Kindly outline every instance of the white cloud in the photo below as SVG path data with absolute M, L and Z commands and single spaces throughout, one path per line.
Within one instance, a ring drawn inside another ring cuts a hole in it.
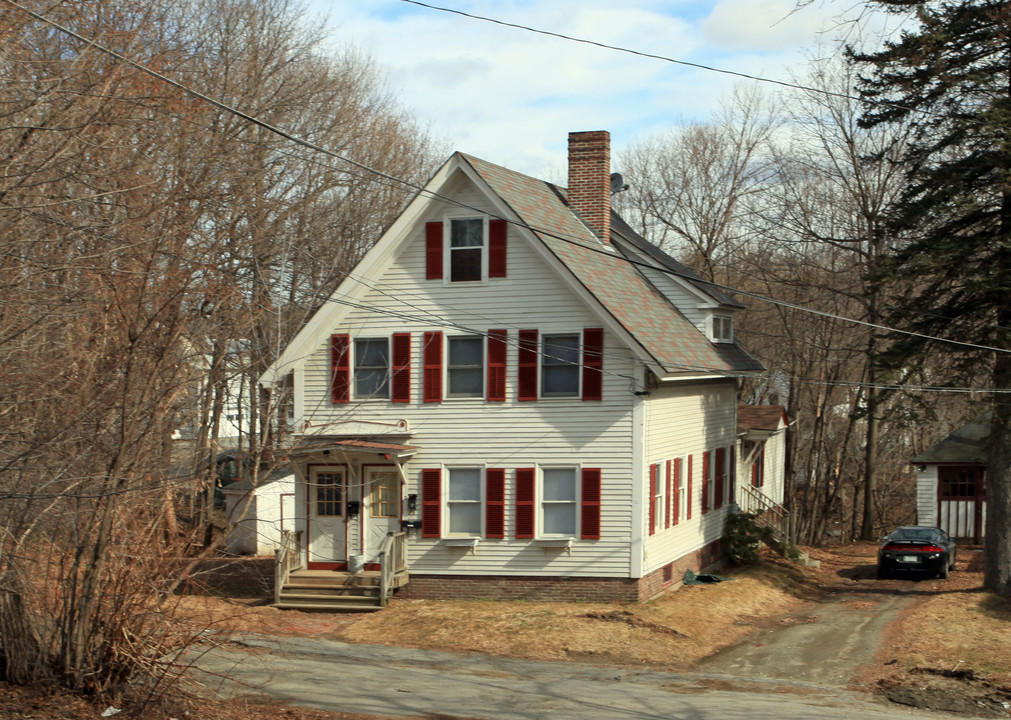
M 818 33 L 826 29 L 833 15 L 823 3 L 798 9 L 794 0 L 721 0 L 702 24 L 702 29 L 707 42 L 722 48 L 747 51 L 754 50 L 773 50 L 794 49 L 812 44 Z
M 404 105 L 450 146 L 537 176 L 563 181 L 567 132 L 578 130 L 610 129 L 615 152 L 636 138 L 688 121 L 704 122 L 725 92 L 738 80 L 727 76 L 414 6 L 397 0 L 314 0 L 309 7 L 329 11 L 338 40 L 349 41 L 371 53 L 388 74 Z M 786 78 L 788 66 L 799 64 L 798 48 L 815 43 L 815 32 L 829 12 L 808 10 L 786 18 L 794 0 L 723 0 L 717 3 L 694 0 L 627 0 L 624 8 L 609 0 L 556 0 L 550 4 L 535 0 L 456 0 L 446 4 L 466 12 L 660 56 Z

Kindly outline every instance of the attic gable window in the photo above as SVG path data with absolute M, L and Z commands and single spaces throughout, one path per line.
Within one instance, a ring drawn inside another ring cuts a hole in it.
M 453 282 L 482 280 L 482 270 L 484 250 L 484 221 L 480 218 L 468 218 L 464 219 L 451 219 L 450 224 L 449 260 L 450 272 L 450 280 Z
M 458 282 L 482 282 L 492 278 L 506 278 L 507 260 L 507 223 L 503 219 L 482 217 L 464 217 L 426 223 L 425 232 L 425 277 L 429 280 L 447 280 L 451 283 Z
M 733 324 L 732 317 L 728 315 L 713 315 L 711 320 L 712 324 L 712 341 L 717 342 L 733 342 Z

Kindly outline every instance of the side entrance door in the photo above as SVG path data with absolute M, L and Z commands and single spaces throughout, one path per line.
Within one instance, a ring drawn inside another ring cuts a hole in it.
M 364 528 L 364 552 L 366 565 L 378 564 L 382 543 L 388 533 L 400 530 L 401 510 L 400 476 L 394 466 L 366 466 L 364 470 L 363 507 L 362 516 Z
M 347 526 L 346 519 L 347 469 L 342 466 L 310 466 L 307 491 L 308 511 L 308 523 L 307 564 L 309 569 L 321 569 L 342 570 L 347 568 Z

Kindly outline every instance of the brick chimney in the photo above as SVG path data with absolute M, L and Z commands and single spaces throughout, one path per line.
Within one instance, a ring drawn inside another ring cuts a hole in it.
M 608 131 L 569 132 L 568 141 L 568 202 L 570 207 L 575 210 L 592 231 L 607 245 L 610 241 L 610 137 Z

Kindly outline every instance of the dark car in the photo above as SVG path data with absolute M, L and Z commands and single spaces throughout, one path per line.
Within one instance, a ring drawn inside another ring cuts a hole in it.
M 884 538 L 881 546 L 878 551 L 877 570 L 878 579 L 890 577 L 897 571 L 919 571 L 942 578 L 947 578 L 950 570 L 954 569 L 956 553 L 955 541 L 939 528 L 933 527 L 911 526 L 898 528 Z

